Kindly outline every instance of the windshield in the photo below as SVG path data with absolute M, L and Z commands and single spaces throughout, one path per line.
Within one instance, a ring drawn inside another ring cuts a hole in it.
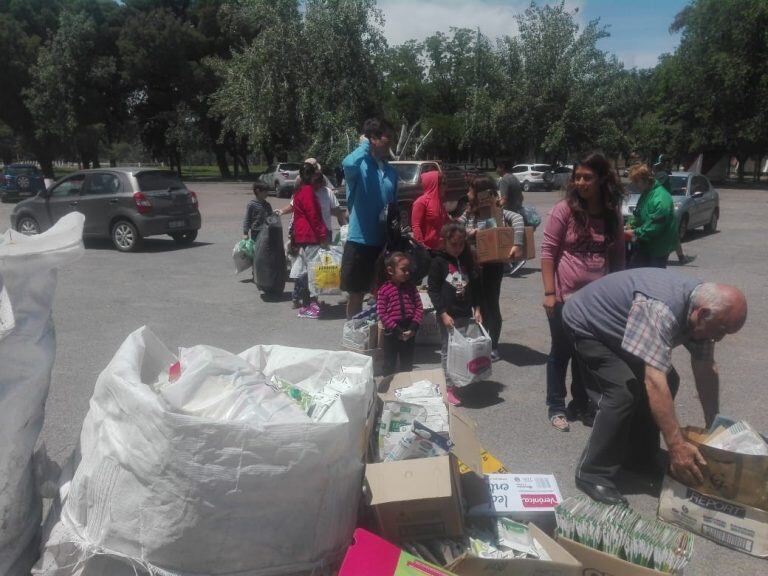
M 676 196 L 685 196 L 686 194 L 687 180 L 689 179 L 685 176 L 670 176 L 670 181 L 671 195 Z
M 284 163 L 279 165 L 279 170 L 282 171 L 296 171 L 300 170 L 301 166 L 300 164 L 296 163 Z
M 37 169 L 33 167 L 27 166 L 15 167 L 9 167 L 7 170 L 9 175 L 18 176 L 22 175 L 33 176 L 37 175 Z
M 174 172 L 166 171 L 152 171 L 150 172 L 143 172 L 136 175 L 137 182 L 141 191 L 155 191 L 162 190 L 185 189 L 184 184 Z
M 392 164 L 395 168 L 398 174 L 399 179 L 406 182 L 414 182 L 418 173 L 418 165 L 414 164 L 400 164 L 396 165 Z

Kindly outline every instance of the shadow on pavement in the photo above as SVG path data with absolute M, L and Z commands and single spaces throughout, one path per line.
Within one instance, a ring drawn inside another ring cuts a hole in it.
M 506 385 L 493 380 L 474 383 L 460 390 L 461 407 L 472 409 L 481 409 L 502 403 L 505 401 L 500 395 Z
M 513 364 L 517 366 L 527 366 L 542 365 L 546 363 L 548 355 L 520 344 L 506 343 L 499 343 L 498 349 L 502 360 Z
M 129 254 L 153 253 L 164 252 L 169 252 L 189 249 L 211 245 L 213 243 L 196 241 L 190 244 L 182 245 L 177 243 L 171 239 L 161 239 L 147 238 L 140 249 L 135 252 L 125 253 Z M 84 244 L 87 249 L 92 250 L 110 250 L 118 253 L 118 251 L 109 239 L 84 239 Z
M 260 296 L 263 302 L 273 303 L 291 301 L 291 293 L 286 291 L 278 294 L 270 293 L 260 293 Z

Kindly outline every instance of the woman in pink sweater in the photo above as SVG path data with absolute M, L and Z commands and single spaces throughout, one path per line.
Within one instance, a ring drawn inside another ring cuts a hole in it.
M 562 431 L 569 431 L 568 419 L 578 419 L 589 426 L 594 418 L 594 409 L 590 404 L 578 372 L 572 365 L 571 403 L 565 408 L 566 391 L 565 380 L 568 363 L 572 356 L 572 348 L 563 328 L 562 309 L 564 301 L 583 286 L 611 272 L 624 268 L 625 252 L 622 215 L 620 211 L 622 188 L 608 161 L 602 154 L 592 153 L 583 158 L 574 168 L 565 198 L 553 207 L 545 227 L 541 251 L 541 265 L 544 288 L 544 306 L 548 318 L 551 335 L 551 348 L 547 363 L 547 395 L 548 417 L 554 427 Z
M 450 220 L 443 203 L 443 195 L 440 184 L 442 174 L 437 171 L 430 171 L 421 175 L 421 181 L 424 192 L 414 203 L 412 207 L 411 223 L 413 239 L 433 251 L 439 250 L 441 246 L 441 229 Z

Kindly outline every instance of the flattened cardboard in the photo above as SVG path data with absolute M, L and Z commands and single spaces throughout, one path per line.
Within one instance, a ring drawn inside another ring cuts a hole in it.
M 581 564 L 583 568 L 582 575 L 587 576 L 670 576 L 665 573 L 631 563 L 606 553 L 586 546 L 558 535 L 557 542 Z
M 377 536 L 363 529 L 356 529 L 353 536 L 353 542 L 346 554 L 338 576 L 456 576 L 449 571 L 419 559 Z
M 698 447 L 707 462 L 704 472 L 704 483 L 694 488 L 700 492 L 753 507 L 768 512 L 768 456 L 745 455 L 707 446 L 702 443 L 708 436 L 706 431 L 700 428 L 686 427 L 682 431 L 685 438 Z
M 464 529 L 461 490 L 456 480 L 458 476 L 456 458 L 450 455 L 438 457 L 372 464 L 366 466 L 365 480 L 369 503 L 373 508 L 379 532 L 386 538 L 393 541 L 414 540 L 461 536 Z
M 477 230 L 475 238 L 476 240 L 476 247 L 477 261 L 480 263 L 507 262 L 509 259 L 509 254 L 514 245 L 514 230 L 509 227 L 498 227 L 484 230 Z
M 475 558 L 465 554 L 447 567 L 458 576 L 482 576 L 490 574 L 498 576 L 582 576 L 582 567 L 578 560 L 536 526 L 530 523 L 529 528 L 534 537 L 550 556 L 551 561 L 531 559 L 496 560 Z
M 659 506 L 658 515 L 664 520 L 709 539 L 724 546 L 762 558 L 768 557 L 768 512 L 752 507 L 703 493 L 696 488 L 691 488 L 666 475 L 663 483 Z

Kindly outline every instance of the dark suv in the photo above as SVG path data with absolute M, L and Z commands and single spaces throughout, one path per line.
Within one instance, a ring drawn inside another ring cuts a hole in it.
M 111 168 L 79 171 L 58 181 L 47 190 L 19 203 L 11 213 L 11 226 L 23 234 L 35 234 L 46 230 L 67 213 L 75 211 L 85 214 L 84 237 L 109 237 L 117 249 L 125 252 L 138 250 L 144 237 L 167 234 L 180 244 L 191 244 L 196 238 L 202 223 L 196 194 L 188 189 L 174 172 L 152 168 Z
M 29 164 L 17 164 L 6 165 L 0 177 L 0 199 L 4 202 L 19 200 L 25 197 L 31 197 L 46 189 L 43 174 L 36 166 Z

